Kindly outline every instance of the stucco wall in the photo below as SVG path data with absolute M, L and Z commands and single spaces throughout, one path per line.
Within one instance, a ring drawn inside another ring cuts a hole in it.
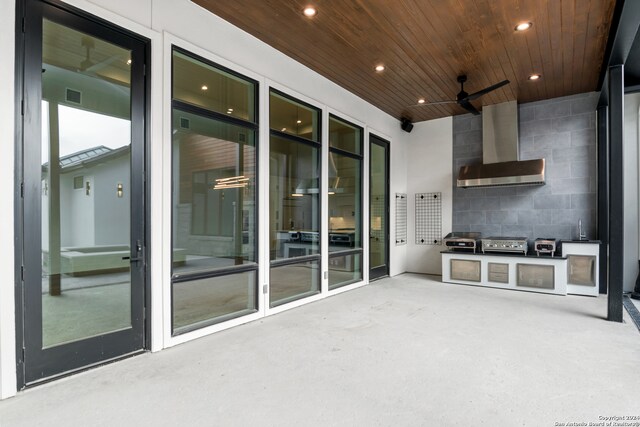
M 453 194 L 451 186 L 452 173 L 450 163 L 452 157 L 453 141 L 453 117 L 448 117 L 415 124 L 408 147 L 409 156 L 407 162 L 407 186 L 408 190 L 407 211 L 408 226 L 407 233 L 407 271 L 431 274 L 441 274 L 441 258 L 440 251 L 445 248 L 440 245 L 430 245 L 416 244 L 415 233 L 415 193 L 442 192 L 442 237 L 451 231 L 452 223 L 452 198 Z

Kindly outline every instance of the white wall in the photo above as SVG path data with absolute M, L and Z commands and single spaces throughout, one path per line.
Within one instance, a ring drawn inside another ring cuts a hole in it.
M 62 247 L 75 246 L 93 246 L 95 243 L 95 208 L 94 204 L 96 199 L 95 181 L 92 175 L 86 174 L 87 170 L 76 173 L 61 174 L 60 179 L 60 244 Z M 79 175 L 82 175 L 83 185 L 81 189 L 74 189 L 74 178 Z M 85 186 L 88 181 L 91 188 L 89 195 L 87 195 Z M 43 238 L 43 248 L 48 248 L 48 244 Z M 46 222 L 47 216 L 43 214 L 43 224 Z M 49 197 L 43 195 L 43 204 L 45 199 Z M 42 232 L 44 237 L 45 232 L 44 228 Z
M 93 220 L 93 230 L 95 237 L 94 245 L 130 245 L 130 225 L 129 205 L 132 192 L 130 174 L 130 156 L 126 155 L 112 160 L 109 162 L 97 165 L 85 171 L 93 177 L 94 199 L 93 208 L 95 212 Z M 123 198 L 117 198 L 117 183 L 123 183 Z
M 9 397 L 15 393 L 16 374 L 15 369 L 15 330 L 14 287 L 14 201 L 12 191 L 9 196 L 5 196 L 0 209 L 0 247 L 2 251 L 0 258 L 0 398 Z M 0 88 L 0 140 L 0 183 L 14 183 L 14 96 L 14 40 L 15 0 L 0 0 L 0 27 L 2 31 L 0 38 Z M 12 184 L 11 189 L 17 188 Z
M 624 95 L 624 130 L 623 153 L 624 187 L 624 250 L 623 287 L 624 293 L 633 291 L 638 273 L 639 246 L 639 209 L 638 205 L 639 195 L 639 178 L 638 170 L 639 160 L 638 156 L 639 128 L 640 93 Z
M 395 193 L 407 193 L 407 177 L 408 173 L 407 162 L 410 154 L 413 159 L 413 154 L 410 150 L 409 143 L 412 139 L 412 134 L 408 134 L 403 132 L 402 139 L 398 139 L 391 144 L 390 175 L 391 180 L 389 200 L 390 200 L 390 237 L 389 241 L 390 249 L 390 275 L 394 276 L 408 271 L 407 245 L 395 246 L 395 224 L 396 220 L 395 203 Z M 416 124 L 413 131 L 415 132 L 418 126 Z M 401 140 L 403 145 L 398 144 Z
M 452 117 L 445 118 L 419 123 L 415 125 L 407 148 L 408 158 L 406 162 L 408 172 L 407 183 L 408 192 L 407 215 L 408 222 L 406 251 L 407 265 L 406 271 L 441 275 L 441 257 L 440 253 L 445 247 L 438 245 L 415 245 L 415 193 L 442 192 L 442 237 L 451 231 L 452 225 L 452 201 L 453 191 L 452 187 L 453 125 Z

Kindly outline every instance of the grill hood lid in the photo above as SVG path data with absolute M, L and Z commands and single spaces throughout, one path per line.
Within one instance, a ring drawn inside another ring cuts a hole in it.
M 500 104 L 484 106 L 482 110 L 483 126 L 483 164 L 461 166 L 456 185 L 461 188 L 530 185 L 545 185 L 545 159 L 519 161 L 518 123 L 518 113 L 516 100 Z

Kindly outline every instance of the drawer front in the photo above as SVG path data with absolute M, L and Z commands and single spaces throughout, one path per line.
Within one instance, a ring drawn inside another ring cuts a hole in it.
M 503 263 L 494 263 L 488 262 L 488 280 L 492 282 L 501 283 L 509 283 L 509 264 Z

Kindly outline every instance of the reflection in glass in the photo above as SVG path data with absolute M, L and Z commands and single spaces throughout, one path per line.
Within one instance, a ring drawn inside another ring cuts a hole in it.
M 350 125 L 334 117 L 330 117 L 329 126 L 329 142 L 331 148 L 335 148 L 358 155 L 362 155 L 362 128 Z
M 332 256 L 329 259 L 329 289 L 331 290 L 362 280 L 362 253 L 356 253 L 356 254 Z
M 329 234 L 330 252 L 343 250 L 347 248 L 361 248 L 361 160 L 331 152 L 329 156 Z
M 42 139 L 41 152 L 42 174 L 42 344 L 45 348 L 131 327 L 130 222 L 131 178 L 131 123 L 130 68 L 127 62 L 131 57 L 130 51 L 45 19 L 43 23 L 42 94 Z
M 386 253 L 386 238 L 385 234 L 386 228 L 386 205 L 385 200 L 387 176 L 386 175 L 386 148 L 373 142 L 370 146 L 370 163 L 371 167 L 370 190 L 371 197 L 370 204 L 370 269 L 386 265 L 385 257 Z
M 270 307 L 274 307 L 319 293 L 320 289 L 320 265 L 319 260 L 314 260 L 301 263 L 281 266 L 276 267 L 272 266 L 270 270 L 270 287 L 269 291 L 270 299 Z
M 256 279 L 257 275 L 256 271 L 247 272 L 197 280 L 186 281 L 173 284 L 173 324 L 174 332 L 180 332 L 228 320 L 248 314 L 253 313 L 257 310 Z
M 319 142 L 320 140 L 318 121 L 319 114 L 317 110 L 282 96 L 272 91 L 270 94 L 270 102 L 269 106 L 270 118 L 270 128 L 274 130 L 304 138 L 312 141 Z
M 257 83 L 174 49 L 173 56 L 172 177 L 173 235 L 172 241 L 173 333 L 179 333 L 252 313 L 257 310 L 257 243 L 256 140 L 257 118 L 255 108 L 257 100 Z
M 353 251 L 362 248 L 362 133 L 362 129 L 331 116 L 329 124 L 330 145 L 328 183 L 329 219 L 329 252 L 332 254 L 329 259 L 329 289 L 334 289 L 361 280 L 362 272 L 361 251 Z M 340 252 L 347 252 L 340 255 L 336 254 Z
M 250 122 L 255 122 L 255 83 L 251 82 L 246 79 L 207 64 L 180 52 L 173 51 L 173 98 L 180 101 L 233 117 L 240 118 Z
M 256 155 L 254 130 L 191 114 L 174 109 L 173 120 L 173 252 L 174 274 L 210 270 L 255 262 L 256 195 L 255 190 Z M 190 124 L 187 128 L 180 126 L 186 121 Z
M 269 216 L 270 226 L 270 246 L 271 260 L 310 255 L 319 253 L 319 226 L 320 222 L 319 193 L 319 147 L 278 137 L 272 135 L 270 146 L 270 212 Z

